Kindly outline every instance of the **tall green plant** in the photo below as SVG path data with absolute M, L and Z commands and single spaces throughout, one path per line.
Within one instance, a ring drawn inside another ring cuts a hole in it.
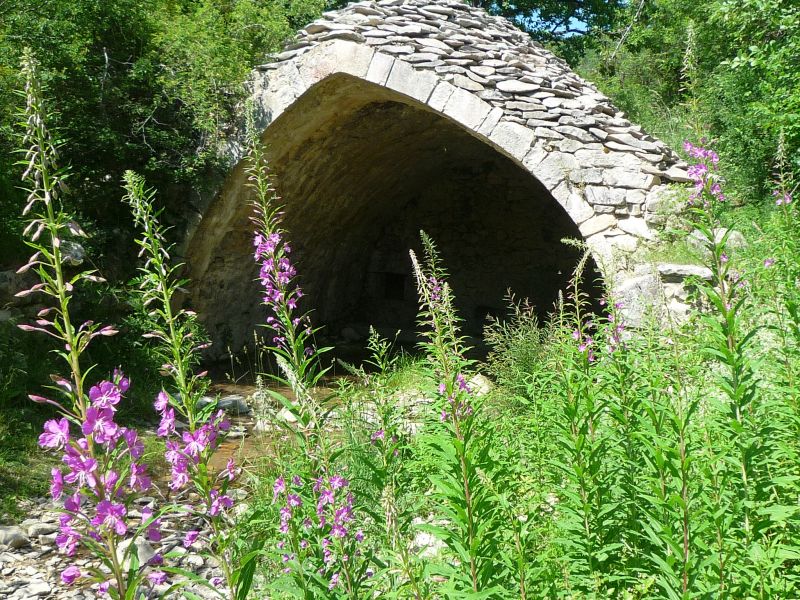
M 481 598 L 497 593 L 497 545 L 496 528 L 497 506 L 490 488 L 480 481 L 489 469 L 488 449 L 477 428 L 481 410 L 481 399 L 473 393 L 466 379 L 473 363 L 464 357 L 465 347 L 458 326 L 459 321 L 453 305 L 453 296 L 434 243 L 425 233 L 421 232 L 425 256 L 422 264 L 411 250 L 412 264 L 417 283 L 420 307 L 419 320 L 425 340 L 421 346 L 428 356 L 429 377 L 438 384 L 434 407 L 440 421 L 430 423 L 422 445 L 435 458 L 438 469 L 430 477 L 438 502 L 437 512 L 448 521 L 446 526 L 427 525 L 423 527 L 444 541 L 457 557 L 461 567 L 450 570 L 451 579 L 443 592 L 449 596 Z

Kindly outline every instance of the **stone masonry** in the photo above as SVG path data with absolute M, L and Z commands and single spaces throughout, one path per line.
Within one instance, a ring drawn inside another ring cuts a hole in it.
M 437 116 L 509 160 L 544 187 L 545 201 L 558 205 L 587 243 L 606 281 L 613 284 L 636 268 L 636 250 L 655 237 L 651 226 L 658 223 L 667 184 L 687 182 L 686 166 L 673 151 L 629 121 L 598 89 L 572 72 L 566 64 L 507 21 L 455 0 L 383 0 L 358 2 L 328 13 L 299 32 L 292 43 L 253 73 L 251 85 L 260 128 L 279 165 L 284 145 L 301 145 L 301 137 L 314 135 L 314 111 L 364 110 L 370 96 Z M 187 261 L 196 290 L 192 299 L 201 314 L 217 311 L 208 288 L 231 287 L 211 272 L 225 265 L 233 250 L 220 251 L 216 246 L 242 224 L 244 176 L 240 163 L 245 149 L 235 142 L 230 145 L 231 163 L 237 165 L 219 195 L 202 212 L 202 217 L 188 238 Z M 294 149 L 293 161 L 306 161 L 307 177 L 314 177 L 311 158 Z M 283 190 L 288 214 L 296 199 Z M 348 98 L 336 94 L 349 86 L 353 90 Z M 253 318 L 254 308 L 248 308 L 246 318 Z M 244 283 L 234 293 L 244 293 Z

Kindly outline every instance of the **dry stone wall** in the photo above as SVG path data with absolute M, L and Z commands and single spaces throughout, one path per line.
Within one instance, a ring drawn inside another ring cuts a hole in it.
M 373 228 L 412 221 L 425 211 L 395 218 L 388 212 L 410 210 L 412 198 L 433 198 L 426 189 L 447 184 L 446 173 L 453 165 L 441 156 L 447 146 L 452 157 L 478 157 L 495 165 L 476 144 L 513 165 L 502 170 L 527 181 L 529 203 L 552 207 L 558 215 L 541 210 L 540 224 L 529 228 L 533 235 L 553 234 L 552 252 L 564 251 L 560 235 L 571 228 L 586 241 L 608 284 L 631 293 L 659 286 L 624 284 L 632 277 L 641 277 L 640 249 L 656 239 L 654 228 L 664 224 L 673 205 L 668 184 L 688 182 L 686 166 L 672 150 L 628 120 L 598 89 L 572 72 L 566 64 L 507 21 L 455 0 L 383 0 L 358 2 L 328 13 L 299 32 L 291 44 L 254 71 L 251 82 L 253 104 L 286 204 L 287 224 L 299 249 L 305 281 L 316 286 L 317 314 L 325 322 L 369 302 L 370 272 L 392 274 L 389 266 L 363 266 L 368 259 L 345 245 L 376 248 Z M 216 339 L 235 347 L 248 337 L 261 312 L 250 275 L 238 266 L 248 252 L 249 227 L 242 143 L 231 142 L 230 157 L 235 167 L 217 197 L 206 207 L 189 239 L 186 257 L 195 286 L 191 300 Z M 552 292 L 547 281 L 569 272 L 532 246 L 514 256 L 531 279 L 530 288 L 540 284 L 543 298 Z M 473 313 L 485 309 L 486 287 L 474 290 Z M 481 201 L 496 202 L 498 212 L 507 209 L 487 192 Z M 357 286 L 367 290 L 361 299 L 347 296 Z M 545 257 L 538 262 L 526 258 L 534 252 Z
M 625 268 L 624 255 L 633 252 L 642 240 L 652 239 L 649 222 L 655 215 L 663 184 L 688 181 L 684 163 L 663 143 L 632 123 L 595 87 L 572 72 L 566 63 L 536 43 L 506 20 L 454 0 L 382 0 L 354 3 L 341 10 L 328 13 L 298 33 L 296 41 L 262 67 L 255 83 L 256 97 L 264 108 L 267 125 L 312 84 L 336 72 L 348 73 L 396 91 L 461 124 L 519 162 L 541 182 L 570 215 L 602 264 L 616 261 L 613 269 Z

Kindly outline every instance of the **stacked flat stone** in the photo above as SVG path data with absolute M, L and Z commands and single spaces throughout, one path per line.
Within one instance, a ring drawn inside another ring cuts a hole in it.
M 630 122 L 597 88 L 572 72 L 567 63 L 542 47 L 504 18 L 488 15 L 485 11 L 454 0 L 383 0 L 353 3 L 341 10 L 329 12 L 299 32 L 295 41 L 259 70 L 271 72 L 328 42 L 338 40 L 362 44 L 375 50 L 366 79 L 402 90 L 401 78 L 409 78 L 407 70 L 432 73 L 460 91 L 441 94 L 434 84 L 420 96 L 418 84 L 409 84 L 409 95 L 464 122 L 489 140 L 498 142 L 544 184 L 572 216 L 587 239 L 603 231 L 603 242 L 613 228 L 625 237 L 612 246 L 632 250 L 638 240 L 652 237 L 646 224 L 656 219 L 657 198 L 649 202 L 647 193 L 669 182 L 687 182 L 686 166 L 671 149 Z M 491 107 L 488 113 L 477 110 L 471 98 L 480 99 Z M 406 70 L 397 66 L 398 60 L 406 65 Z

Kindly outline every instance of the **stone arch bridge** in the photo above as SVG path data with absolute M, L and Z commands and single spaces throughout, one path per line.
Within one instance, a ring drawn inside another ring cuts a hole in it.
M 506 20 L 454 0 L 381 0 L 358 2 L 324 16 L 301 31 L 290 46 L 252 74 L 252 96 L 285 210 L 285 217 L 315 321 L 333 325 L 333 333 L 364 333 L 367 325 L 414 330 L 415 292 L 407 251 L 418 246 L 418 230 L 423 227 L 439 243 L 467 324 L 478 330 L 485 314 L 501 311 L 507 286 L 547 312 L 578 260 L 576 251 L 560 243 L 566 237 L 585 239 L 605 279 L 612 284 L 634 268 L 642 247 L 651 239 L 666 184 L 687 181 L 685 166 L 673 151 L 625 118 L 596 88 Z M 244 344 L 264 317 L 255 282 L 256 270 L 250 258 L 252 229 L 241 145 L 231 144 L 232 171 L 217 195 L 208 202 L 187 238 L 186 257 L 192 281 L 191 302 L 203 318 L 219 351 Z

